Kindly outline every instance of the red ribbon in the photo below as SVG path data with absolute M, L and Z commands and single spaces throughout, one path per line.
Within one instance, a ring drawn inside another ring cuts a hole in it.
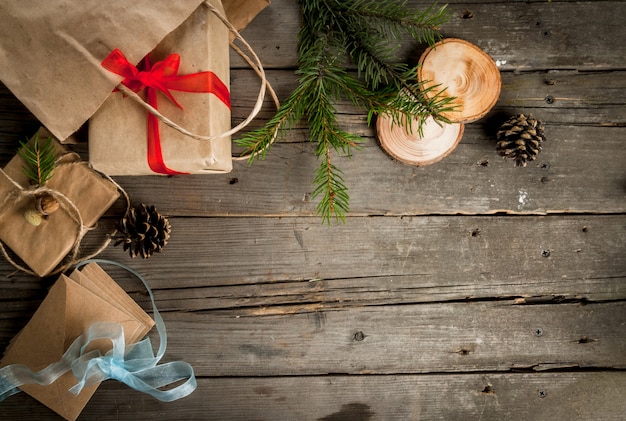
M 161 92 L 177 106 L 182 109 L 169 90 L 199 93 L 212 93 L 230 109 L 230 94 L 225 84 L 212 72 L 208 71 L 184 75 L 178 75 L 180 56 L 176 54 L 171 54 L 164 60 L 151 64 L 147 55 L 139 65 L 141 69 L 134 66 L 129 62 L 120 50 L 115 49 L 100 63 L 103 67 L 112 72 L 124 77 L 123 84 L 135 92 L 145 89 L 148 104 L 158 110 L 157 91 Z M 179 174 L 188 174 L 168 168 L 163 159 L 162 153 L 158 118 L 149 112 L 147 121 L 148 161 L 151 170 L 156 173 L 172 175 Z

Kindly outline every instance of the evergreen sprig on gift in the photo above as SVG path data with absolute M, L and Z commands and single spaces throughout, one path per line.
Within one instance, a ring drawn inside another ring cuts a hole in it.
M 251 154 L 250 163 L 257 157 L 264 158 L 268 149 L 278 134 L 305 119 L 308 123 L 310 140 L 318 143 L 314 153 L 321 161 L 315 175 L 313 198 L 320 197 L 316 212 L 328 223 L 332 218 L 344 220 L 349 208 L 349 197 L 342 171 L 332 163 L 334 153 L 350 156 L 351 150 L 363 141 L 361 137 L 347 132 L 339 127 L 335 104 L 344 99 L 367 111 L 369 125 L 376 114 L 388 113 L 400 125 L 416 118 L 423 122 L 428 115 L 447 122 L 440 114 L 451 110 L 451 98 L 436 96 L 428 100 L 421 84 L 417 79 L 417 69 L 409 66 L 398 57 L 398 51 L 405 34 L 422 43 L 434 44 L 440 38 L 438 27 L 447 20 L 445 6 L 440 8 L 431 7 L 420 11 L 410 10 L 402 0 L 298 0 L 301 5 L 303 23 L 298 36 L 298 86 L 282 104 L 276 114 L 262 128 L 248 133 L 236 142 Z M 351 62 L 356 67 L 357 73 L 347 70 Z
M 40 141 L 38 134 L 34 136 L 32 147 L 29 143 L 21 142 L 21 149 L 17 152 L 24 160 L 26 164 L 23 166 L 23 170 L 31 183 L 37 186 L 42 186 L 52 177 L 54 172 L 56 159 L 55 157 L 56 151 L 51 137 L 47 137 L 44 141 Z

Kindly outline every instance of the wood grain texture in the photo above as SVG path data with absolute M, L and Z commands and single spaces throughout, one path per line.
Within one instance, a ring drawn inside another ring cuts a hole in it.
M 555 216 L 544 217 L 482 217 L 456 216 L 385 218 L 350 218 L 345 225 L 329 228 L 305 218 L 172 218 L 173 234 L 165 251 L 147 260 L 132 260 L 119 248 L 108 247 L 100 257 L 125 263 L 142 273 L 154 289 L 160 308 L 165 311 L 193 311 L 274 306 L 310 306 L 326 308 L 360 305 L 401 304 L 506 298 L 549 300 L 605 301 L 626 298 L 626 266 L 622 258 L 626 243 L 625 216 Z M 40 281 L 19 273 L 10 278 L 0 278 L 0 295 L 6 303 L 1 312 L 11 314 L 22 310 L 33 311 L 45 295 Z M 140 284 L 123 271 L 113 267 L 105 267 L 129 291 L 141 291 Z M 0 273 L 7 276 L 15 270 L 3 260 L 0 264 Z M 147 297 L 140 292 L 133 297 L 147 306 Z
M 626 345 L 623 340 L 626 330 L 626 308 L 624 303 L 537 305 L 516 306 L 505 302 L 465 303 L 351 307 L 295 313 L 290 309 L 243 309 L 220 313 L 166 314 L 165 320 L 169 328 L 169 358 L 181 358 L 184 351 L 185 360 L 192 364 L 199 376 L 277 376 L 340 374 L 378 374 L 505 371 L 524 370 L 538 371 L 569 368 L 626 368 Z
M 106 382 L 100 387 L 83 412 L 82 419 L 114 420 L 157 419 L 213 420 L 236 421 L 267 420 L 338 421 L 440 420 L 453 421 L 518 421 L 560 419 L 606 421 L 620 421 L 626 408 L 622 392 L 626 386 L 626 375 L 616 372 L 583 372 L 579 373 L 501 374 L 494 373 L 476 374 L 359 376 L 276 377 L 268 378 L 200 378 L 198 391 L 185 400 L 169 403 L 161 403 L 114 382 Z M 8 419 L 34 420 L 55 419 L 50 410 L 22 395 L 17 395 L 2 403 L 0 414 Z
M 626 4 L 620 1 L 544 2 L 483 2 L 447 1 L 451 19 L 440 28 L 444 36 L 464 39 L 482 48 L 496 60 L 505 61 L 502 69 L 524 71 L 530 70 L 561 69 L 598 70 L 612 68 L 623 68 L 626 51 L 626 29 L 621 18 L 626 14 Z M 273 0 L 271 6 L 266 9 L 242 33 L 257 52 L 263 56 L 264 65 L 270 68 L 294 68 L 296 61 L 296 37 L 283 34 L 297 34 L 300 26 L 299 5 L 291 0 Z M 405 57 L 413 57 L 416 63 L 423 48 L 417 45 L 407 43 L 400 53 Z M 245 63 L 232 52 L 231 61 L 235 67 L 245 67 Z M 417 8 L 424 8 L 431 4 L 412 0 L 407 3 Z M 468 19 L 463 17 L 468 9 L 474 17 Z
M 396 162 L 383 152 L 373 139 L 368 140 L 352 157 L 338 157 L 333 161 L 343 172 L 349 189 L 352 216 L 373 215 L 488 214 L 502 212 L 528 214 L 566 213 L 622 213 L 626 208 L 624 163 L 626 159 L 622 127 L 570 126 L 547 126 L 545 147 L 537 159 L 524 168 L 515 167 L 511 161 L 505 161 L 495 153 L 495 142 L 481 126 L 467 125 L 464 136 L 459 145 L 450 155 L 435 165 L 418 168 Z M 200 176 L 163 178 L 154 176 L 139 178 L 116 178 L 131 196 L 144 201 L 148 190 L 158 208 L 171 215 L 224 216 L 233 215 L 314 216 L 317 201 L 311 199 L 313 177 L 318 164 L 312 143 L 274 145 L 266 160 L 257 162 L 251 166 L 237 162 L 232 173 L 208 178 Z
M 493 111 L 488 116 L 472 125 L 488 126 L 499 114 L 508 113 L 530 112 L 542 118 L 550 125 L 591 125 L 608 126 L 625 124 L 621 106 L 626 103 L 624 91 L 626 87 L 625 71 L 615 69 L 599 72 L 593 72 L 570 70 L 561 70 L 518 72 L 501 71 L 502 81 L 502 88 L 499 99 Z M 259 82 L 253 72 L 245 69 L 237 69 L 232 71 L 231 82 L 233 93 L 233 116 L 238 121 L 246 117 L 250 107 L 256 97 Z M 297 84 L 296 77 L 292 71 L 268 70 L 267 75 L 279 97 L 285 99 Z M 338 110 L 343 116 L 357 120 L 358 116 L 364 115 L 364 111 L 356 109 L 345 103 L 339 103 Z M 264 112 L 261 116 L 269 117 L 274 111 L 270 100 L 266 99 Z M 353 124 L 360 134 L 368 134 L 362 123 L 366 121 L 361 118 L 361 124 Z M 302 141 L 297 137 L 287 136 L 280 141 Z M 341 123 L 349 124 L 350 120 Z
M 112 380 L 103 384 L 80 417 L 86 420 L 186 419 L 193 420 L 541 420 L 550 419 L 621 420 L 626 409 L 626 260 L 626 65 L 625 1 L 456 0 L 448 2 L 452 19 L 441 28 L 445 36 L 462 38 L 484 49 L 499 65 L 503 84 L 498 103 L 483 119 L 467 125 L 460 145 L 443 161 L 421 169 L 394 162 L 378 146 L 374 129 L 366 125 L 366 112 L 341 101 L 336 108 L 341 127 L 364 138 L 362 149 L 334 161 L 342 169 L 351 192 L 351 210 L 346 223 L 325 227 L 315 213 L 312 178 L 318 164 L 304 123 L 286 131 L 262 162 L 236 164 L 233 173 L 213 176 L 116 178 L 136 203 L 153 204 L 170 219 L 174 232 L 163 253 L 146 260 L 131 260 L 120 248 L 108 247 L 100 257 L 124 263 L 146 276 L 164 316 L 169 340 L 164 361 L 184 360 L 194 365 L 200 386 L 189 398 L 164 404 Z M 294 0 L 274 0 L 243 33 L 267 67 L 268 78 L 283 101 L 296 86 L 296 38 L 300 23 L 299 6 Z M 0 259 L 0 349 L 4 349 L 35 312 L 55 278 L 38 279 L 19 273 Z M 497 156 L 494 139 L 498 126 L 513 114 L 528 113 L 545 122 L 547 140 L 538 159 L 522 170 Z M 13 157 L 18 142 L 33 134 L 40 124 L 5 87 L 0 85 L 0 166 Z M 233 123 L 239 123 L 249 112 L 258 89 L 258 77 L 232 52 Z M 0 403 L 0 419 L 54 420 L 58 417 L 23 393 Z M 151 307 L 141 283 L 121 269 L 104 267 L 146 311 Z M 100 222 L 99 234 L 89 233 L 82 250 L 92 250 L 123 209 L 119 201 Z M 415 64 L 426 47 L 406 41 L 399 54 Z M 274 108 L 268 98 L 254 128 L 273 116 Z M 72 148 L 88 159 L 85 143 Z M 410 6 L 428 6 L 424 1 L 409 0 Z

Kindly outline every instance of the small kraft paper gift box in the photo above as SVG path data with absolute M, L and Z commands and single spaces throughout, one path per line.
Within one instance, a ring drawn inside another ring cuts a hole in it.
M 36 192 L 24 170 L 26 163 L 20 154 L 15 155 L 0 173 L 0 241 L 5 245 L 37 275 L 42 277 L 51 273 L 73 249 L 76 249 L 87 229 L 93 226 L 98 220 L 119 197 L 119 192 L 116 185 L 93 170 L 75 154 L 71 153 L 44 129 L 40 129 L 36 136 L 41 143 L 50 138 L 55 151 L 56 162 L 52 175 L 43 188 L 39 188 L 40 193 Z M 58 209 L 37 225 L 30 222 L 25 215 L 36 208 L 41 192 L 51 195 L 59 205 Z M 35 137 L 27 144 L 32 145 Z M 2 248 L 8 258 L 8 251 Z
M 122 83 L 143 93 L 147 102 L 165 116 L 190 132 L 206 136 L 218 136 L 229 131 L 231 124 L 229 84 L 230 79 L 229 62 L 229 29 L 202 3 L 186 21 L 163 39 L 157 46 L 136 68 L 123 62 L 123 57 L 111 56 L 102 63 L 105 68 L 126 77 Z M 231 145 L 229 136 L 208 141 L 194 139 L 164 124 L 140 105 L 117 91 L 110 96 L 89 121 L 89 159 L 94 168 L 109 175 L 133 175 L 199 173 L 226 173 L 232 170 Z M 224 14 L 220 0 L 211 0 L 211 4 Z
M 93 323 L 114 323 L 121 326 L 125 344 L 134 344 L 146 335 L 156 323 L 97 263 L 90 263 L 81 270 L 74 270 L 69 276 L 61 275 L 27 325 L 11 340 L 0 363 L 1 367 L 20 364 L 35 372 L 45 369 L 51 365 L 59 362 L 76 339 L 85 334 Z M 78 380 L 70 369 L 47 386 L 36 384 L 23 384 L 20 389 L 68 420 L 75 420 L 79 415 L 95 392 L 100 383 L 87 385 L 75 396 L 70 390 Z M 103 356 L 111 347 L 111 339 L 96 339 L 82 354 L 97 349 Z

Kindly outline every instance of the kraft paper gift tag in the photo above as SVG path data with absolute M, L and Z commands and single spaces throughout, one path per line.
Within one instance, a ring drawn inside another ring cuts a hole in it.
M 35 200 L 33 196 L 21 193 L 13 182 L 21 186 L 24 191 L 28 191 L 29 181 L 23 170 L 24 160 L 17 153 L 0 173 L 0 240 L 9 248 L 34 272 L 39 276 L 45 276 L 55 269 L 80 239 L 81 229 L 71 206 L 66 203 L 38 226 L 31 225 L 23 215 L 27 210 L 35 208 Z M 92 227 L 102 215 L 119 198 L 119 192 L 114 184 L 91 169 L 77 155 L 67 155 L 67 150 L 54 139 L 58 159 L 63 156 L 62 162 L 57 164 L 51 179 L 46 183 L 46 187 L 63 195 L 73 204 L 78 211 L 85 227 Z M 42 129 L 37 133 L 41 142 L 51 134 Z
M 194 139 L 154 119 L 159 131 L 161 156 L 155 156 L 157 146 L 149 150 L 147 120 L 149 116 L 147 111 L 134 101 L 117 92 L 111 95 L 89 121 L 89 161 L 94 168 L 109 175 L 139 175 L 183 173 L 224 173 L 232 170 L 232 160 L 230 136 L 210 141 Z M 154 63 L 164 60 L 172 53 L 180 54 L 179 76 L 196 73 L 210 71 L 221 81 L 228 95 L 230 79 L 229 56 L 229 29 L 206 7 L 201 4 L 186 21 L 164 39 L 150 54 L 150 61 Z M 171 91 L 172 95 L 183 109 L 158 92 L 158 111 L 191 132 L 207 136 L 216 136 L 227 132 L 231 128 L 230 106 L 213 93 Z M 211 4 L 223 12 L 220 0 L 211 0 Z M 160 172 L 159 168 L 165 168 L 174 172 Z
M 96 263 L 90 263 L 81 271 L 75 270 L 69 277 L 61 275 L 27 325 L 9 344 L 0 365 L 22 364 L 34 371 L 38 371 L 59 360 L 71 343 L 95 322 L 112 322 L 122 324 L 124 331 L 124 338 L 127 344 L 135 343 L 146 335 L 154 325 L 154 321 Z M 76 397 L 68 390 L 78 382 L 70 370 L 49 386 L 29 385 L 20 386 L 22 390 L 68 420 L 75 420 L 95 392 L 99 384 L 87 386 Z M 103 354 L 111 347 L 110 341 L 103 340 L 94 344 Z
M 202 4 L 204 0 L 137 0 L 130 2 L 123 0 L 21 0 L 0 2 L 0 79 L 54 136 L 63 142 L 89 119 L 109 96 L 120 80 L 117 76 L 102 70 L 100 64 L 114 48 L 120 49 L 133 64 L 137 63 L 170 33 L 179 26 Z M 230 19 L 239 30 L 268 4 L 268 0 L 223 0 Z

